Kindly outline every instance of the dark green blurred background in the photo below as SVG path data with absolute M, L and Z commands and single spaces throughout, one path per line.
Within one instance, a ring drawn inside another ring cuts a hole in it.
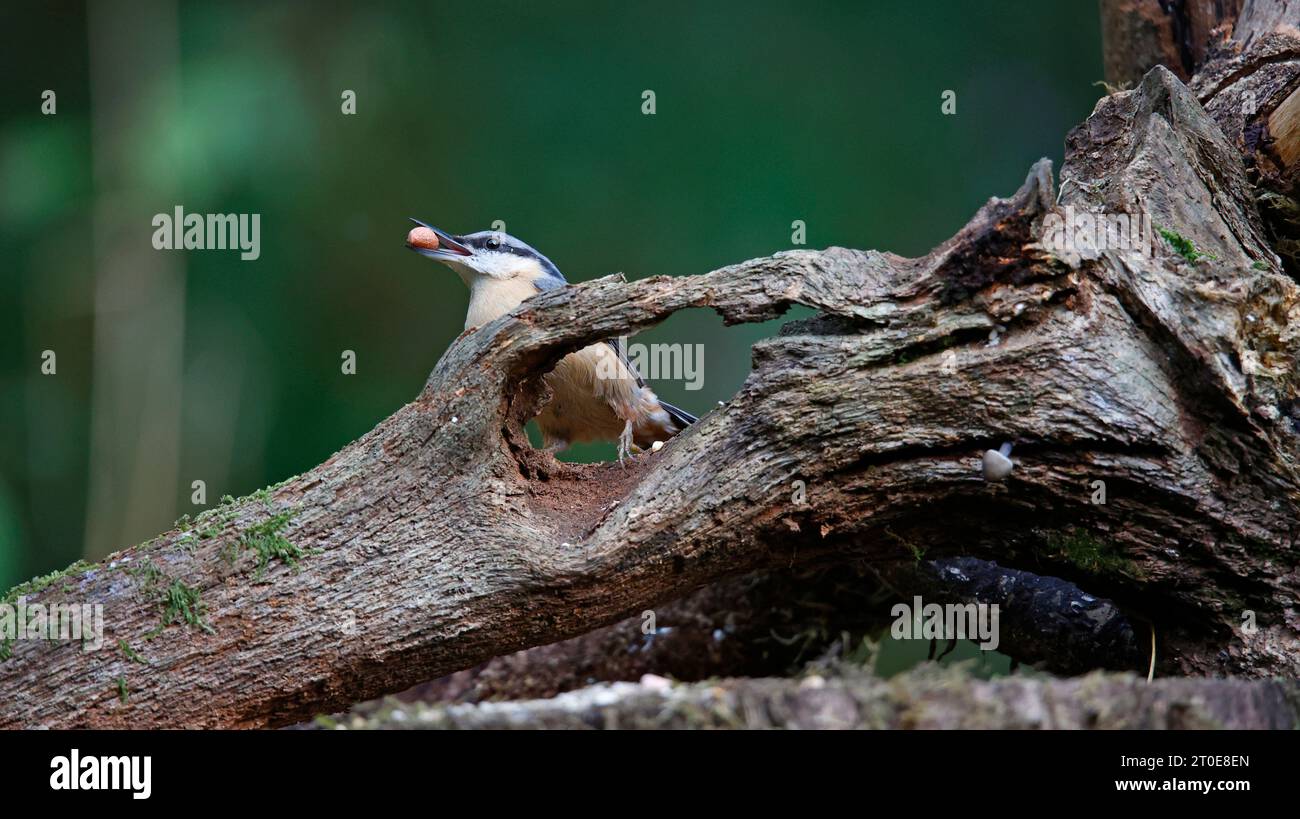
M 599 4 L 477 1 L 460 3 L 4 3 L 0 18 L 0 588 L 84 556 L 95 558 L 168 529 L 191 505 L 191 481 L 205 480 L 209 505 L 309 469 L 410 399 L 461 326 L 468 294 L 451 272 L 402 248 L 409 215 L 457 232 L 485 229 L 495 220 L 551 257 L 572 282 L 620 271 L 631 277 L 696 273 L 791 247 L 791 221 L 806 221 L 808 246 L 844 245 L 918 255 L 950 236 L 988 196 L 1011 194 L 1040 155 L 1060 161 L 1064 134 L 1091 111 L 1101 73 L 1097 7 L 1091 2 L 793 2 Z M 774 327 L 723 328 L 715 316 L 697 311 L 675 317 L 639 339 L 705 344 L 704 390 L 658 382 L 659 393 L 697 414 L 732 395 L 749 370 L 749 345 Z M 261 259 L 243 262 L 231 251 L 154 251 L 151 218 L 178 205 L 193 213 L 261 213 Z M 957 92 L 957 115 L 939 113 L 944 89 Z M 356 116 L 340 113 L 343 89 L 357 92 Z M 357 352 L 357 375 L 340 373 L 343 350 Z M 42 351 L 57 353 L 57 374 L 41 375 Z M 45 89 L 57 93 L 57 114 L 40 113 Z M 656 115 L 641 114 L 645 89 L 656 92 Z M 588 447 L 573 457 L 607 457 L 611 449 Z

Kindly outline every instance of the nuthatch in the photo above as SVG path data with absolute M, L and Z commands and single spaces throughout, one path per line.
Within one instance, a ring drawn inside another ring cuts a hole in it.
M 608 341 L 593 344 L 564 357 L 545 378 L 554 395 L 537 417 L 547 450 L 555 453 L 578 441 L 617 440 L 620 460 L 633 448 L 646 449 L 675 435 L 697 420 L 694 416 L 659 399 L 640 377 L 617 343 Z M 471 290 L 465 328 L 480 327 L 507 313 L 536 293 L 568 285 L 555 264 L 529 245 L 503 232 L 486 230 L 457 237 L 412 218 L 417 226 L 409 232 L 406 244 L 410 249 L 450 266 Z

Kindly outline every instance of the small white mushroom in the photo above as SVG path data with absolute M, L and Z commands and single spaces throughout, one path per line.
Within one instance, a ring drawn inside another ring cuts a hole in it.
M 983 454 L 982 464 L 983 478 L 988 481 L 1003 481 L 1011 472 L 1014 465 L 1009 456 L 1012 450 L 1012 445 L 1009 441 L 1002 444 L 999 450 L 988 450 Z
M 664 441 L 655 441 L 652 443 L 651 450 L 653 452 L 657 452 L 661 450 L 664 445 Z

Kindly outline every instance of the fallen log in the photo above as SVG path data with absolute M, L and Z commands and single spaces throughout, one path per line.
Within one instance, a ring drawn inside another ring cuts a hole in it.
M 1009 677 L 985 681 L 973 679 L 958 670 L 940 670 L 930 666 L 887 680 L 853 671 L 793 678 L 749 678 L 676 685 L 660 678 L 594 686 L 543 700 L 471 704 L 377 703 L 368 712 L 322 722 L 316 727 L 382 729 L 791 729 L 1293 729 L 1299 717 L 1300 687 L 1294 682 L 1213 679 L 1163 679 L 1151 684 L 1135 676 L 1098 673 L 1071 679 Z
M 1294 62 L 1298 41 L 1277 26 L 1201 69 L 1190 88 L 1162 66 L 1150 70 L 1135 90 L 1106 97 L 1068 140 L 1059 194 L 1048 162 L 1038 162 L 1014 197 L 990 200 L 958 234 L 921 259 L 843 249 L 786 252 L 701 275 L 625 282 L 616 276 L 548 292 L 452 344 L 415 400 L 309 473 L 212 510 L 147 543 L 9 592 L 6 601 L 47 604 L 64 600 L 104 605 L 107 648 L 90 652 L 65 643 L 16 640 L 0 648 L 0 727 L 261 726 L 288 724 L 481 663 L 489 658 L 587 633 L 737 573 L 805 565 L 968 556 L 1069 580 L 1155 626 L 1160 674 L 1268 676 L 1300 673 L 1300 616 L 1297 612 L 1300 292 L 1273 246 L 1237 137 L 1206 111 L 1252 76 Z M 754 370 L 734 399 L 661 449 L 622 465 L 567 465 L 531 448 L 522 426 L 548 397 L 539 374 L 582 345 L 644 329 L 685 308 L 713 308 L 728 323 L 772 319 L 794 303 L 820 312 L 754 347 Z M 1059 240 L 1063 213 L 1096 227 L 1126 215 L 1151 222 L 1153 239 L 1136 247 Z M 983 480 L 980 453 L 1014 441 L 1016 466 L 1004 482 Z M 1251 27 L 1278 3 L 1247 3 L 1237 30 Z

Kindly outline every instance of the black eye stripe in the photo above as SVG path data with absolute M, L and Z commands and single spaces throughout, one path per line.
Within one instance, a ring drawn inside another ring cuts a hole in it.
M 554 279 L 561 283 L 566 283 L 565 278 L 551 261 L 530 247 L 509 238 L 503 240 L 494 234 L 466 239 L 465 243 L 472 247 L 490 250 L 494 252 L 503 252 L 523 258 L 533 259 Z M 490 246 L 489 242 L 497 242 L 497 247 Z

